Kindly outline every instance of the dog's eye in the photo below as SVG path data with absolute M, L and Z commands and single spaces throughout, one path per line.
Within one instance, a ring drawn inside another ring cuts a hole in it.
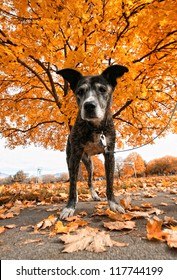
M 82 96 L 84 93 L 84 89 L 82 88 L 78 90 L 77 94 L 79 97 L 83 97 Z
M 105 93 L 106 92 L 106 88 L 103 86 L 99 86 L 99 90 L 101 93 Z

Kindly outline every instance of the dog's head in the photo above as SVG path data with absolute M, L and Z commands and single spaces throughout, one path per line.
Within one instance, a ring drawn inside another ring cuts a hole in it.
M 84 76 L 76 70 L 68 68 L 58 71 L 57 74 L 60 74 L 65 80 L 69 82 L 70 86 L 76 97 L 77 101 L 80 111 L 82 119 L 95 123 L 101 122 L 104 118 L 106 112 L 110 106 L 112 98 L 112 94 L 117 83 L 116 79 L 120 77 L 126 72 L 128 72 L 128 68 L 124 66 L 118 65 L 113 65 L 104 70 L 101 75 L 91 76 Z

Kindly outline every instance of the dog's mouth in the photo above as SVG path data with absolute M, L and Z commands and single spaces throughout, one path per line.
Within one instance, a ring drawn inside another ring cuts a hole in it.
M 104 119 L 97 116 L 95 115 L 97 114 L 88 114 L 90 115 L 86 114 L 83 116 L 81 116 L 83 120 L 90 122 L 94 124 L 99 125 L 100 123 L 100 122 Z
M 92 102 L 85 102 L 82 107 L 81 111 L 81 115 L 82 119 L 87 121 L 94 122 L 98 122 L 102 121 L 102 120 L 104 117 L 104 113 L 95 101 L 90 101 Z

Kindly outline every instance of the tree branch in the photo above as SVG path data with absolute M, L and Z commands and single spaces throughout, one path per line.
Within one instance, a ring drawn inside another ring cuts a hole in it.
M 156 45 L 152 51 L 151 49 L 151 51 L 140 58 L 132 61 L 134 62 L 132 63 L 136 63 L 141 61 L 145 58 L 153 54 L 154 53 L 158 52 L 173 44 L 177 43 L 177 40 L 175 40 L 171 42 L 167 43 L 160 47 L 158 47 L 165 39 L 171 35 L 175 34 L 177 31 L 177 30 L 174 30 L 174 31 L 167 33 L 165 38 L 161 39 Z
M 55 120 L 51 120 L 49 121 L 44 121 L 37 124 L 26 129 L 15 128 L 11 128 L 0 131 L 0 133 L 4 133 L 8 132 L 10 133 L 6 136 L 4 137 L 8 137 L 12 135 L 17 132 L 26 133 L 32 130 L 37 128 L 39 126 L 45 124 L 55 123 L 61 125 L 65 123 L 63 122 L 58 122 Z
M 43 63 L 38 59 L 34 58 L 31 54 L 30 57 L 31 58 L 37 63 L 37 64 L 41 66 L 41 67 L 46 73 L 49 79 L 49 80 L 51 87 L 52 91 L 51 89 L 50 92 L 54 98 L 57 105 L 59 109 L 60 109 L 62 105 L 59 101 L 57 93 L 55 87 L 53 79 L 51 74 L 49 68 L 46 68 L 44 64 L 45 63 Z
M 120 113 L 128 107 L 133 101 L 133 99 L 128 99 L 124 105 L 113 115 L 113 118 L 115 118 L 120 115 Z

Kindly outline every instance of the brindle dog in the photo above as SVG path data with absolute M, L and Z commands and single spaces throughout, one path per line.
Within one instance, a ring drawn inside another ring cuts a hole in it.
M 76 187 L 80 161 L 82 160 L 85 165 L 88 172 L 88 183 L 93 200 L 100 200 L 92 185 L 92 172 L 93 174 L 92 162 L 90 156 L 97 154 L 103 153 L 105 160 L 105 167 L 107 186 L 106 193 L 109 206 L 112 211 L 124 212 L 124 209 L 116 202 L 113 191 L 114 163 L 115 131 L 113 120 L 111 112 L 112 94 L 117 83 L 116 79 L 122 76 L 126 72 L 128 72 L 128 68 L 120 65 L 112 65 L 103 71 L 101 75 L 89 76 L 84 76 L 78 71 L 71 69 L 64 69 L 57 72 L 59 74 L 70 84 L 70 86 L 76 97 L 79 110 L 77 118 L 69 136 L 67 144 L 67 162 L 69 171 L 70 183 L 70 189 L 68 202 L 66 206 L 62 211 L 60 217 L 61 219 L 65 219 L 73 215 L 75 210 L 77 199 L 77 192 Z

